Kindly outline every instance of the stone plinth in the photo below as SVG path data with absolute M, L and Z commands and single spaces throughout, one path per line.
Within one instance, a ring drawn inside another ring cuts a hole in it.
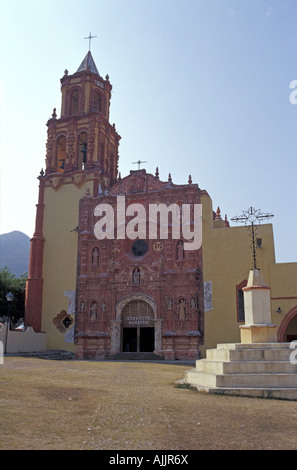
M 243 325 L 239 327 L 240 329 L 241 343 L 270 343 L 277 342 L 277 329 L 276 325 L 271 325 L 264 324 L 262 325 Z
M 271 323 L 270 290 L 270 288 L 264 284 L 262 276 L 259 270 L 254 269 L 250 271 L 247 287 L 243 288 L 244 294 L 245 316 L 245 325 L 240 326 L 241 342 L 244 343 L 269 343 L 277 341 L 277 327 Z

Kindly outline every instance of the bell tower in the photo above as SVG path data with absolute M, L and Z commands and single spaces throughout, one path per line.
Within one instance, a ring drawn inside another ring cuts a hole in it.
M 71 75 L 66 69 L 61 80 L 61 101 L 60 116 L 57 116 L 56 107 L 47 123 L 47 135 L 45 169 L 39 173 L 39 193 L 36 214 L 35 230 L 31 242 L 29 268 L 26 290 L 25 311 L 25 323 L 36 331 L 46 331 L 49 338 L 56 338 L 57 334 L 56 328 L 61 326 L 61 319 L 68 315 L 67 322 L 74 320 L 69 305 L 73 307 L 76 285 L 77 249 L 77 231 L 79 216 L 79 202 L 85 195 L 96 196 L 112 187 L 117 181 L 120 137 L 116 131 L 115 125 L 109 123 L 111 94 L 112 88 L 107 74 L 104 80 L 100 74 L 89 50 L 76 72 Z M 51 347 L 63 348 L 63 335 L 60 335 L 62 343 L 49 339 Z
M 56 173 L 68 175 L 73 172 L 97 169 L 105 178 L 105 186 L 112 186 L 116 180 L 118 171 L 118 149 L 120 138 L 116 131 L 115 126 L 109 123 L 110 103 L 112 86 L 107 75 L 104 80 L 100 75 L 90 51 L 89 51 L 75 73 L 70 76 L 66 69 L 61 80 L 61 91 L 62 97 L 60 118 L 57 118 L 56 109 L 53 110 L 52 118 L 47 122 L 48 132 L 46 163 L 46 175 Z

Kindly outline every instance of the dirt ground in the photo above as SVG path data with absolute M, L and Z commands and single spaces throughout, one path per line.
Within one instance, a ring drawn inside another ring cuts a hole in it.
M 30 358 L 8 357 L 0 367 L 0 450 L 206 450 L 293 450 L 297 448 L 297 402 L 211 395 L 176 386 L 176 381 L 183 378 L 189 366 L 166 364 L 126 362 L 58 361 Z

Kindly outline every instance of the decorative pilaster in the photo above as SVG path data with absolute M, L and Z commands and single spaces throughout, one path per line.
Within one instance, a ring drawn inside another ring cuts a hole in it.
M 31 326 L 37 332 L 41 332 L 42 310 L 42 301 L 43 279 L 42 275 L 43 257 L 44 244 L 45 240 L 43 236 L 44 197 L 44 175 L 42 171 L 39 177 L 40 184 L 39 185 L 39 194 L 38 203 L 36 206 L 36 215 L 35 230 L 32 240 L 31 238 L 29 265 L 29 272 L 26 284 L 25 313 L 25 322 L 26 326 Z
M 119 352 L 120 352 L 120 348 L 121 328 L 121 323 L 122 323 L 120 319 L 113 319 L 115 320 L 111 320 L 111 349 L 110 354 L 113 355 Z

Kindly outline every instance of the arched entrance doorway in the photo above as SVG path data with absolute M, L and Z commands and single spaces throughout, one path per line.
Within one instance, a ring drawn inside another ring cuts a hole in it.
M 155 316 L 152 307 L 146 302 L 142 300 L 132 300 L 126 304 L 122 311 L 122 339 L 121 343 L 123 352 L 152 352 L 155 348 Z
M 136 293 L 124 297 L 116 304 L 116 315 L 115 319 L 111 321 L 111 354 L 114 354 L 132 349 L 136 352 L 153 352 L 160 355 L 162 349 L 161 330 L 162 319 L 157 319 L 157 306 L 155 301 L 150 297 L 144 294 Z

